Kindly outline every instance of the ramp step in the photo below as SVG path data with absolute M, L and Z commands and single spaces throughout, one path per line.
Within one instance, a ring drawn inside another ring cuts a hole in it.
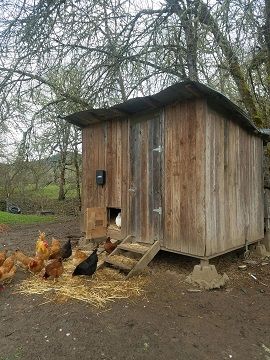
M 129 234 L 116 248 L 105 260 L 104 265 L 109 264 L 121 270 L 128 272 L 126 279 L 144 270 L 160 249 L 160 242 L 155 240 L 153 244 L 143 244 L 134 241 L 130 242 L 133 237 Z M 136 260 L 127 256 L 127 252 L 136 253 L 141 255 L 140 259 Z
M 118 245 L 118 247 L 119 249 L 127 251 L 141 254 L 145 254 L 149 249 L 149 247 L 142 245 L 141 245 L 137 243 L 125 243 L 127 244 L 122 244 Z
M 114 257 L 108 257 L 110 258 L 106 258 L 105 263 L 107 263 L 113 266 L 122 270 L 129 271 L 134 267 L 132 265 L 128 265 L 117 261 L 112 258 Z

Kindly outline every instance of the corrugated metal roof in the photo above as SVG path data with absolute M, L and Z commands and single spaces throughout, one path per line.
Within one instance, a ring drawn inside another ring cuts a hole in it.
M 268 128 L 264 128 L 259 130 L 264 134 L 266 134 L 270 136 L 270 129 Z
M 267 140 L 269 140 L 269 135 L 259 130 L 250 120 L 247 114 L 234 103 L 225 96 L 210 87 L 198 82 L 186 81 L 185 82 L 177 83 L 163 90 L 156 94 L 150 96 L 134 98 L 108 108 L 92 109 L 71 114 L 65 117 L 67 121 L 80 127 L 85 127 L 91 124 L 112 119 L 122 119 L 135 114 L 157 109 L 161 108 L 167 105 L 172 104 L 178 101 L 182 101 L 194 98 L 199 98 L 203 97 L 207 98 L 209 105 L 214 107 L 230 115 L 232 119 L 238 122 L 240 126 L 244 127 L 251 132 L 265 138 Z

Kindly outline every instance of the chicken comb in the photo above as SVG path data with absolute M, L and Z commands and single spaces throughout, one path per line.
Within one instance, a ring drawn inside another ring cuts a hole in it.
M 39 236 L 38 240 L 45 242 L 46 242 L 46 238 L 45 240 L 46 235 L 45 232 L 43 232 L 39 231 Z

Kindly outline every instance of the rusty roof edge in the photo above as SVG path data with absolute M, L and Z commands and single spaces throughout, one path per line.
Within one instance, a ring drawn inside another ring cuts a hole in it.
M 148 110 L 160 108 L 176 101 L 180 101 L 182 99 L 195 98 L 201 95 L 205 95 L 207 99 L 211 100 L 215 99 L 218 105 L 238 116 L 238 123 L 258 136 L 262 137 L 265 141 L 270 141 L 270 136 L 256 127 L 256 126 L 250 119 L 247 113 L 236 104 L 223 94 L 209 86 L 199 82 L 188 80 L 182 82 L 173 84 L 157 93 L 149 96 L 132 98 L 122 103 L 116 104 L 108 108 L 91 109 L 74 113 L 65 117 L 65 120 L 80 127 L 85 127 L 94 123 L 118 118 L 120 119 L 136 113 L 143 112 Z M 142 111 L 135 111 L 131 109 L 137 106 L 142 108 Z M 175 95 L 168 100 L 168 96 L 175 90 Z M 112 117 L 112 112 L 116 110 L 117 112 L 115 112 Z M 100 116 L 101 112 L 104 116 Z M 162 97 L 164 101 L 161 102 Z
M 207 85 L 197 82 L 193 81 L 192 83 L 203 92 L 206 96 L 207 97 L 209 97 L 209 92 L 213 98 L 218 97 L 222 99 L 222 102 L 228 105 L 227 110 L 231 110 L 233 109 L 242 119 L 241 118 L 242 121 L 244 117 L 246 123 L 242 123 L 243 126 L 247 128 L 248 127 L 254 134 L 259 136 L 263 138 L 264 140 L 269 141 L 270 141 L 270 134 L 267 133 L 261 129 L 256 126 L 255 123 L 250 120 L 250 118 L 246 112 L 235 103 L 223 94 L 220 92 Z

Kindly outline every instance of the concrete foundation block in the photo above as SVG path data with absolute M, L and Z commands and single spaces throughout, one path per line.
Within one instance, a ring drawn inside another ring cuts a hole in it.
M 217 271 L 215 265 L 211 265 L 207 264 L 209 265 L 195 265 L 192 273 L 187 277 L 186 281 L 192 284 L 199 285 L 201 288 L 206 289 L 211 289 L 223 287 L 229 279 L 227 275 L 226 274 L 220 275 Z
M 261 244 L 256 244 L 251 246 L 251 251 L 252 251 L 257 255 L 263 257 L 269 256 L 270 254 L 268 253 L 264 244 L 260 243 Z

